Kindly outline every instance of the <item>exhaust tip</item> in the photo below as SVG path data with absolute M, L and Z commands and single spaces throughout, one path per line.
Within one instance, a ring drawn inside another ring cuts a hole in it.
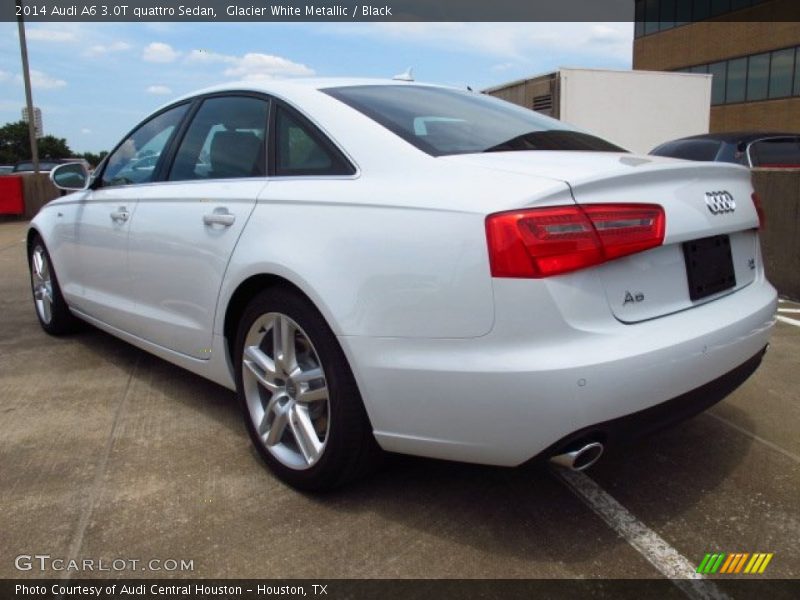
M 598 442 L 591 442 L 573 451 L 553 456 L 548 460 L 555 465 L 575 471 L 582 471 L 590 467 L 600 458 L 604 451 L 604 445 Z

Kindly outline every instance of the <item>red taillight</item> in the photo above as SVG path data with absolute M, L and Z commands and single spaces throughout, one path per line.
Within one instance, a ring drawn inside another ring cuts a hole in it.
M 759 222 L 759 229 L 764 229 L 766 224 L 766 219 L 761 200 L 757 192 L 752 193 L 752 200 L 758 216 Z
M 487 216 L 486 229 L 492 277 L 511 278 L 541 278 L 584 268 L 661 245 L 664 237 L 665 221 L 663 208 L 657 205 L 645 204 L 598 204 L 582 206 L 577 205 L 539 208 L 499 213 Z

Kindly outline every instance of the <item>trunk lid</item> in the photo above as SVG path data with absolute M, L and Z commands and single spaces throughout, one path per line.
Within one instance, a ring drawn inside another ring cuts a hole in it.
M 467 155 L 448 158 L 493 170 L 541 175 L 566 182 L 571 188 L 574 201 L 582 205 L 610 203 L 644 203 L 661 205 L 665 210 L 666 226 L 664 242 L 660 247 L 614 260 L 593 268 L 601 278 L 610 310 L 622 322 L 633 323 L 666 315 L 725 296 L 752 283 L 761 267 L 758 246 L 758 215 L 752 200 L 752 187 L 749 169 L 722 163 L 693 162 L 627 154 L 571 152 L 508 152 L 479 155 Z

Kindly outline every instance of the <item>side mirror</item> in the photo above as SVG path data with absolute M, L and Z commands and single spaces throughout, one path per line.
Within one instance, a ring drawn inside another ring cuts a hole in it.
M 66 163 L 57 166 L 50 171 L 50 179 L 55 186 L 60 189 L 70 191 L 78 191 L 86 189 L 89 183 L 89 175 L 84 165 L 76 162 L 77 163 Z

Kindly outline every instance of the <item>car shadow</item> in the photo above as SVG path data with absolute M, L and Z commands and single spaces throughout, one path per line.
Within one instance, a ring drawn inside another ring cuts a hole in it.
M 241 462 L 236 469 L 264 479 L 264 492 L 298 497 L 320 515 L 340 515 L 346 523 L 356 517 L 376 519 L 387 529 L 396 525 L 411 538 L 470 548 L 478 556 L 492 556 L 505 564 L 490 571 L 512 577 L 530 577 L 530 561 L 541 561 L 543 572 L 536 572 L 536 576 L 564 576 L 563 567 L 573 565 L 575 575 L 606 576 L 655 576 L 655 572 L 640 558 L 639 572 L 635 566 L 621 564 L 618 572 L 599 569 L 594 561 L 614 551 L 631 553 L 629 545 L 598 518 L 542 463 L 513 468 L 490 467 L 387 454 L 382 466 L 369 477 L 323 495 L 295 492 L 275 480 L 248 441 L 234 393 L 142 351 L 91 327 L 73 339 L 88 352 L 121 368 L 147 372 L 150 381 L 169 401 L 179 403 L 223 425 L 228 432 L 239 437 Z M 717 490 L 748 452 L 752 440 L 742 435 L 731 435 L 719 421 L 701 415 L 625 448 L 612 449 L 587 473 L 625 506 L 648 505 L 652 510 L 636 515 L 654 529 L 677 518 Z M 457 572 L 432 565 L 419 576 L 443 577 Z M 474 577 L 485 574 L 480 565 L 474 566 Z M 548 575 L 549 564 L 561 566 Z M 664 494 L 664 490 L 671 487 L 680 493 Z M 405 552 L 425 551 L 409 547 Z

